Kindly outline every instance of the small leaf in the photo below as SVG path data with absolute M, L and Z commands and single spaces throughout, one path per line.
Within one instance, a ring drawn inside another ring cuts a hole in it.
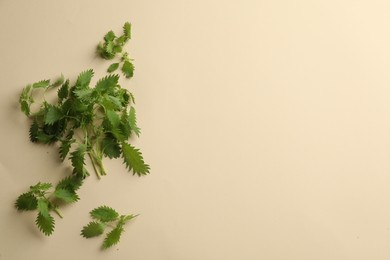
M 128 22 L 126 22 L 123 27 L 123 34 L 125 38 L 125 41 L 128 41 L 131 37 L 131 24 Z
M 85 163 L 84 158 L 86 150 L 86 146 L 84 144 L 80 144 L 76 150 L 71 153 L 71 157 L 70 157 L 72 164 L 72 165 L 77 173 L 83 173 L 84 171 L 84 167 Z
M 118 69 L 119 65 L 119 63 L 115 63 L 111 64 L 107 70 L 108 73 L 111 73 Z
M 102 248 L 105 249 L 106 249 L 118 243 L 120 239 L 121 235 L 123 231 L 123 228 L 121 227 L 117 227 L 112 230 L 112 231 L 108 233 L 103 243 Z
M 105 41 L 109 42 L 114 40 L 116 36 L 115 35 L 113 31 L 109 31 L 104 37 Z
M 122 68 L 122 71 L 126 78 L 130 78 L 133 77 L 134 71 L 134 65 L 129 61 L 124 61 Z
M 93 70 L 91 68 L 90 70 L 82 71 L 84 72 L 80 73 L 77 79 L 76 85 L 80 87 L 84 87 L 89 85 L 92 78 L 94 74 Z
M 36 142 L 38 141 L 37 136 L 39 131 L 39 127 L 37 122 L 38 121 L 34 120 L 30 127 L 29 133 L 30 141 L 32 142 Z
M 86 238 L 89 238 L 101 235 L 103 233 L 106 226 L 102 223 L 96 222 L 90 222 L 88 225 L 84 226 L 81 232 L 81 235 Z
M 49 214 L 46 216 L 45 216 L 40 213 L 39 212 L 36 220 L 36 224 L 41 232 L 45 234 L 47 236 L 51 235 L 53 233 L 54 229 L 55 222 L 52 216 Z
M 33 191 L 45 191 L 49 190 L 52 186 L 52 184 L 50 183 L 44 183 L 38 182 L 36 185 L 32 186 L 30 186 L 30 189 Z
M 50 80 L 44 80 L 37 82 L 32 85 L 33 88 L 45 88 L 49 86 L 50 82 Z
M 138 176 L 145 175 L 149 173 L 150 169 L 149 165 L 145 164 L 141 152 L 137 149 L 130 145 L 124 142 L 122 142 L 122 154 L 123 158 L 128 170 L 129 171 L 133 170 L 133 174 L 137 174 Z
M 119 77 L 119 75 L 115 74 L 114 75 L 110 75 L 103 78 L 98 81 L 95 87 L 96 91 L 101 92 L 105 92 L 113 90 L 118 83 Z
M 22 193 L 18 198 L 15 203 L 15 206 L 18 210 L 23 211 L 28 211 L 37 209 L 37 200 L 35 196 L 31 193 Z
M 100 206 L 100 207 L 93 209 L 90 213 L 91 217 L 95 219 L 99 220 L 103 222 L 108 222 L 113 221 L 117 219 L 119 215 L 115 210 L 107 206 Z
M 60 158 L 63 162 L 64 160 L 69 152 L 69 151 L 71 147 L 72 143 L 76 142 L 75 141 L 74 139 L 69 139 L 71 140 L 66 139 L 66 140 L 61 141 L 61 144 L 59 150 Z
M 132 108 L 131 106 L 130 110 L 129 119 L 129 123 L 132 131 L 139 137 L 139 136 L 141 132 L 141 130 L 137 125 L 136 112 L 133 106 Z
M 62 100 L 68 97 L 69 93 L 69 80 L 66 80 L 64 84 L 63 83 L 61 87 L 58 91 L 58 98 L 59 103 L 62 103 Z
M 55 190 L 54 195 L 57 198 L 67 203 L 75 202 L 79 200 L 79 198 L 77 194 L 72 190 L 59 188 Z
M 61 110 L 57 107 L 53 106 L 49 106 L 49 107 L 45 115 L 45 124 L 51 125 L 63 118 L 63 115 Z

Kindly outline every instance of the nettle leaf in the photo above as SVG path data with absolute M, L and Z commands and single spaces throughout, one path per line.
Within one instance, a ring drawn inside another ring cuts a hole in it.
M 86 150 L 86 146 L 84 144 L 80 144 L 76 150 L 71 153 L 71 157 L 70 157 L 72 164 L 72 165 L 77 173 L 83 173 L 84 171 L 84 167 L 85 163 L 84 158 Z
M 43 233 L 47 236 L 51 235 L 53 233 L 54 229 L 55 222 L 53 217 L 49 214 L 45 216 L 40 213 L 39 212 L 36 220 L 36 224 L 41 232 Z
M 126 22 L 123 27 L 123 33 L 125 40 L 125 42 L 129 40 L 131 37 L 131 24 L 128 22 Z
M 39 126 L 36 120 L 34 120 L 30 127 L 29 133 L 30 141 L 32 142 L 36 142 L 38 141 L 37 137 L 39 130 Z
M 104 155 L 112 159 L 113 158 L 117 158 L 119 157 L 121 153 L 121 149 L 119 144 L 115 137 L 110 134 L 106 134 L 106 135 L 102 142 L 102 148 Z
M 122 71 L 126 78 L 130 78 L 133 77 L 134 71 L 134 66 L 131 62 L 126 60 L 126 62 L 125 60 L 122 67 Z
M 79 200 L 79 198 L 75 191 L 69 189 L 57 188 L 54 193 L 53 193 L 55 197 L 67 203 L 75 202 Z
M 36 185 L 32 186 L 30 186 L 30 190 L 35 191 L 46 191 L 50 189 L 51 187 L 52 189 L 52 184 L 50 183 L 44 183 L 38 182 Z
M 37 209 L 37 206 L 38 202 L 36 198 L 33 194 L 29 192 L 30 193 L 24 193 L 19 196 L 15 203 L 15 208 L 16 206 L 17 210 L 24 211 L 29 211 Z
M 117 227 L 112 230 L 112 231 L 108 233 L 103 243 L 102 248 L 105 249 L 106 249 L 118 243 L 120 240 L 121 235 L 124 229 L 121 227 Z
M 58 96 L 58 102 L 61 103 L 62 103 L 62 100 L 67 98 L 69 94 L 69 80 L 66 80 L 64 84 L 63 83 L 60 89 L 59 89 L 57 94 Z
M 112 128 L 113 129 L 118 128 L 118 127 L 120 123 L 120 118 L 118 114 L 114 111 L 111 110 L 107 110 L 106 113 L 106 117 L 110 123 L 110 124 Z
M 71 147 L 71 145 L 76 141 L 73 139 L 64 139 L 66 140 L 62 140 L 61 143 L 59 150 L 60 158 L 63 162 L 64 160 L 68 154 Z
M 37 82 L 32 85 L 33 88 L 47 88 L 50 84 L 50 80 L 43 80 L 38 82 Z
M 90 213 L 91 217 L 100 221 L 105 222 L 110 222 L 116 220 L 119 216 L 119 214 L 113 209 L 107 206 L 100 206 L 100 207 L 93 209 Z
M 129 118 L 129 122 L 131 130 L 139 137 L 141 130 L 137 125 L 136 112 L 134 107 L 131 107 L 130 109 Z
M 96 91 L 101 92 L 106 92 L 111 91 L 115 88 L 118 83 L 119 77 L 119 75 L 115 74 L 111 75 L 109 75 L 103 78 L 98 81 L 95 87 Z
M 114 32 L 113 31 L 109 31 L 104 37 L 105 41 L 108 42 L 113 41 L 115 38 L 116 37 Z
M 32 86 L 31 85 L 27 85 L 22 91 L 22 92 L 19 98 L 19 103 L 21 107 L 21 111 L 27 116 L 31 115 L 30 114 L 30 107 L 31 105 L 34 101 L 31 95 L 32 90 Z
M 63 189 L 75 191 L 79 189 L 82 184 L 82 178 L 76 175 L 71 175 L 73 176 L 69 176 L 61 180 L 56 186 L 56 190 L 61 189 Z
M 84 87 L 89 85 L 92 78 L 94 74 L 94 71 L 91 69 L 89 69 L 79 74 L 78 79 L 77 77 L 76 85 L 80 87 Z
M 148 174 L 150 170 L 150 166 L 146 164 L 145 163 L 143 159 L 142 155 L 140 151 L 129 144 L 124 142 L 122 142 L 122 154 L 124 161 L 125 164 L 128 170 L 129 171 L 133 170 L 133 174 L 137 174 L 139 176 Z
M 118 69 L 119 65 L 119 63 L 114 63 L 110 65 L 107 70 L 108 73 L 111 73 Z
M 37 204 L 37 208 L 40 214 L 45 217 L 49 216 L 49 212 L 48 203 L 46 199 L 38 199 Z
M 88 225 L 84 226 L 81 232 L 81 235 L 86 238 L 89 238 L 101 235 L 103 233 L 106 226 L 102 223 L 96 222 L 90 222 Z
M 93 94 L 94 90 L 95 89 L 86 88 L 82 88 L 84 89 L 77 89 L 73 91 L 76 96 L 80 99 L 85 101 L 86 100 L 90 99 L 92 94 Z
M 63 117 L 62 111 L 57 107 L 53 106 L 50 105 L 47 110 L 46 114 L 45 115 L 45 124 L 51 125 L 58 121 L 62 119 Z

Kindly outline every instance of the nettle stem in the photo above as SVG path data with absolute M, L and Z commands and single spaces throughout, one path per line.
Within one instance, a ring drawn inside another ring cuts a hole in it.
M 64 218 L 63 217 L 61 213 L 58 209 L 54 208 L 53 210 L 60 218 Z

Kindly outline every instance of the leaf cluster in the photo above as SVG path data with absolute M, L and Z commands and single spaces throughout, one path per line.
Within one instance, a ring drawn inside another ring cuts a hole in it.
M 123 226 L 129 221 L 135 218 L 138 215 L 121 215 L 113 209 L 107 206 L 100 206 L 90 211 L 90 216 L 95 220 L 90 222 L 82 228 L 81 234 L 83 237 L 88 238 L 94 237 L 102 235 L 107 227 L 111 227 L 113 229 L 107 233 L 102 245 L 102 249 L 106 249 L 118 243 L 122 234 L 124 230 Z

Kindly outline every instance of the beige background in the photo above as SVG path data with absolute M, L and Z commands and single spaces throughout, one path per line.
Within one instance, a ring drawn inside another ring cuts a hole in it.
M 390 2 L 377 0 L 257 0 L 228 1 L 216 0 L 180 1 L 98 1 L 0 0 L 0 139 L 1 143 L 0 156 L 0 260 L 39 259 L 164 259 L 215 260 L 246 259 L 327 260 L 390 259 L 390 27 Z M 136 75 L 126 86 L 136 94 L 139 123 L 143 130 L 142 137 L 132 142 L 141 149 L 152 170 L 151 175 L 140 179 L 127 173 L 120 160 L 104 161 L 110 174 L 99 182 L 92 175 L 80 191 L 81 201 L 64 209 L 64 220 L 57 219 L 56 232 L 49 239 L 35 230 L 33 214 L 18 214 L 13 207 L 14 199 L 30 185 L 38 181 L 57 181 L 70 169 L 58 161 L 56 148 L 31 144 L 28 140 L 28 122 L 17 106 L 18 95 L 25 84 L 47 78 L 54 78 L 62 72 L 73 80 L 81 70 L 92 68 L 101 76 L 108 64 L 94 56 L 95 45 L 109 29 L 119 31 L 125 20 L 133 23 L 133 32 L 130 51 L 136 63 Z M 141 213 L 140 217 L 130 224 L 119 245 L 105 252 L 99 250 L 101 239 L 85 240 L 79 236 L 79 230 L 89 220 L 87 211 L 100 204 L 108 204 L 124 213 Z

